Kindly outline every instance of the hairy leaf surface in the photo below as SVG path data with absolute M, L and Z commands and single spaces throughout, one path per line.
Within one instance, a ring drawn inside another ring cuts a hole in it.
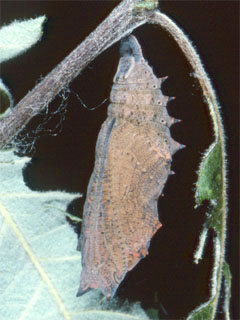
M 28 320 L 32 319 L 41 320 L 49 319 L 54 320 L 66 319 L 71 320 L 114 319 L 118 320 L 133 319 L 149 319 L 138 304 L 133 305 L 125 304 L 120 308 L 116 300 L 108 304 L 99 291 L 92 291 L 80 298 L 76 298 L 81 262 L 80 252 L 76 252 L 77 236 L 67 222 L 63 212 L 66 208 L 67 203 L 80 194 L 71 194 L 64 192 L 39 192 L 31 191 L 24 183 L 22 176 L 22 168 L 29 159 L 16 157 L 12 151 L 1 151 L 0 156 L 0 272 L 1 276 L 0 295 L 0 319 L 15 320 Z
M 43 24 L 46 19 L 45 15 L 40 17 L 23 21 L 13 21 L 10 25 L 4 26 L 0 29 L 0 63 L 4 61 L 8 60 L 22 53 L 39 41 L 42 35 L 42 30 Z

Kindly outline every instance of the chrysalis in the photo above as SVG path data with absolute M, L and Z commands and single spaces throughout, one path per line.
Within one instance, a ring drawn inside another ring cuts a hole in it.
M 97 140 L 95 166 L 89 183 L 83 215 L 83 224 L 78 247 L 82 253 L 82 271 L 78 295 L 82 294 L 91 288 L 99 288 L 107 298 L 113 297 L 118 287 L 128 271 L 132 269 L 141 259 L 147 255 L 151 238 L 161 226 L 158 217 L 157 201 L 171 171 L 171 157 L 181 146 L 171 138 L 169 128 L 174 121 L 167 113 L 166 105 L 169 98 L 163 95 L 160 88 L 164 78 L 158 79 L 143 57 L 139 43 L 133 35 L 122 40 L 120 52 L 121 56 L 111 93 L 111 103 L 108 108 L 108 116 L 101 129 Z

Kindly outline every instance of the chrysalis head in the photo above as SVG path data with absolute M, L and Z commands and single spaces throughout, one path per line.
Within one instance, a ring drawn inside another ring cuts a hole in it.
M 144 83 L 153 82 L 154 79 L 156 83 L 156 88 L 159 87 L 159 83 L 157 79 L 154 75 L 152 70 L 147 63 L 143 57 L 141 48 L 137 40 L 134 36 L 130 36 L 125 38 L 121 41 L 120 54 L 120 60 L 117 72 L 113 80 L 116 83 L 122 83 L 127 82 L 128 84 L 135 83 Z

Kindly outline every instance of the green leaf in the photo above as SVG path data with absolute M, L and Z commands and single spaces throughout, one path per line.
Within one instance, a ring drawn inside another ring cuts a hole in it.
M 42 33 L 43 25 L 46 19 L 45 15 L 40 17 L 23 21 L 13 21 L 10 25 L 4 26 L 0 29 L 0 63 L 4 61 L 8 60 L 22 53 L 28 49 L 41 39 Z
M 9 90 L 4 84 L 0 78 L 0 119 L 3 114 L 8 108 L 13 106 L 13 99 L 11 94 Z
M 222 179 L 222 170 L 221 172 L 222 164 L 222 155 L 221 157 L 222 152 L 220 143 L 217 143 L 204 157 L 201 164 L 199 172 L 199 179 L 197 183 L 197 202 L 200 203 L 204 200 L 208 199 L 209 200 L 217 201 L 221 201 Z
M 212 319 L 213 307 L 209 304 L 205 304 L 207 305 L 202 305 L 198 310 L 198 308 L 193 311 L 193 313 L 192 313 L 188 316 L 187 320 L 205 320 Z
M 222 212 L 221 208 L 223 204 L 223 177 L 222 173 L 223 159 L 222 147 L 219 141 L 215 144 L 211 145 L 211 146 L 204 155 L 204 156 L 200 165 L 199 172 L 198 180 L 196 186 L 196 201 L 197 205 L 201 204 L 205 200 L 209 200 L 211 209 L 207 221 L 206 225 L 210 228 L 211 226 L 220 236 L 222 229 L 222 218 L 221 220 Z
M 78 298 L 76 296 L 79 283 L 81 268 L 81 260 L 80 253 L 76 250 L 77 236 L 66 220 L 64 213 L 67 203 L 80 194 L 71 194 L 59 191 L 43 192 L 32 191 L 25 185 L 22 176 L 22 170 L 29 158 L 18 158 L 11 150 L 0 152 L 0 272 L 1 276 L 0 297 L 0 319 L 17 320 L 44 320 L 48 319 L 55 320 L 67 319 L 72 320 L 135 320 L 149 319 L 138 304 L 130 304 L 126 303 L 120 308 L 116 299 L 107 302 L 99 291 L 93 290 Z

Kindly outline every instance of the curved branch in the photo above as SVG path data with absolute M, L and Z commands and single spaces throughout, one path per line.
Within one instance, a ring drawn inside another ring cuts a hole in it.
M 213 122 L 215 137 L 217 139 L 219 134 L 223 135 L 223 130 L 220 118 L 219 108 L 215 92 L 213 88 L 206 72 L 203 67 L 203 65 L 200 58 L 191 42 L 181 29 L 166 15 L 157 11 L 149 18 L 149 22 L 159 24 L 164 29 L 172 36 L 179 46 L 188 60 L 192 67 L 194 71 L 194 75 L 198 80 L 203 91 L 203 96 L 207 101 L 212 118 Z M 219 126 L 220 130 L 217 130 Z
M 216 95 L 209 78 L 198 55 L 191 42 L 179 27 L 168 17 L 156 10 L 149 18 L 148 22 L 158 24 L 172 36 L 179 46 L 188 60 L 194 71 L 194 75 L 199 82 L 203 92 L 203 95 L 206 100 L 212 120 L 214 132 L 215 140 L 205 152 L 199 168 L 199 177 L 201 172 L 209 158 L 212 151 L 220 146 L 220 156 L 222 160 L 222 168 L 221 172 L 222 180 L 221 190 L 222 200 L 220 211 L 221 211 L 221 231 L 219 234 L 219 256 L 217 259 L 217 248 L 215 251 L 215 258 L 212 278 L 212 282 L 216 281 L 215 291 L 213 290 L 211 298 L 214 301 L 213 306 L 213 310 L 211 318 L 212 320 L 214 318 L 220 294 L 223 268 L 225 260 L 226 225 L 227 211 L 227 198 L 226 194 L 227 184 L 227 169 L 225 140 L 225 136 L 220 111 L 220 107 L 218 103 Z M 203 243 L 206 239 L 204 235 L 204 238 L 200 239 Z M 202 250 L 203 244 L 200 246 Z M 197 205 L 200 203 L 197 200 Z M 217 238 L 215 243 L 218 243 Z M 206 233 L 205 230 L 202 231 Z

